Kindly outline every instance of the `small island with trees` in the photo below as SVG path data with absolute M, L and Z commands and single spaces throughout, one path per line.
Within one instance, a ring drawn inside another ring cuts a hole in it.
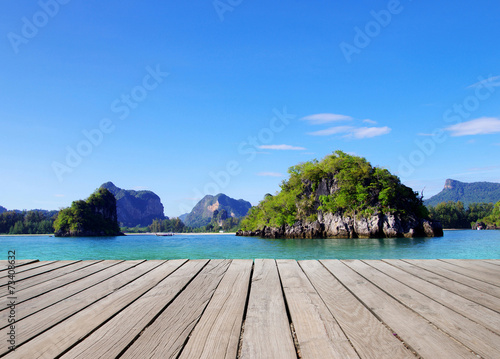
M 99 188 L 85 200 L 74 201 L 71 206 L 60 211 L 54 223 L 54 235 L 57 237 L 74 237 L 113 236 L 124 235 L 120 230 L 117 218 L 116 201 L 114 195 L 108 190 L 104 188 Z
M 420 195 L 401 183 L 398 177 L 391 174 L 388 170 L 372 166 L 366 159 L 337 151 L 320 161 L 305 162 L 289 168 L 290 178 L 281 184 L 281 191 L 275 195 L 268 194 L 258 205 L 252 208 L 246 218 L 242 220 L 241 230 L 236 233 L 240 236 L 259 236 L 269 238 L 371 238 L 437 236 L 443 236 L 441 223 L 429 219 L 429 213 Z

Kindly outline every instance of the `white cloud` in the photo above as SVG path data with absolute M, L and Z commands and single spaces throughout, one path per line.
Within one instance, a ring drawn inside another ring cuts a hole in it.
M 275 172 L 261 172 L 257 173 L 258 176 L 273 177 L 282 177 L 283 175 L 283 174 Z
M 491 76 L 478 82 L 467 87 L 470 88 L 475 88 L 481 86 L 487 85 L 493 87 L 499 87 L 500 85 L 500 76 Z
M 354 127 L 350 126 L 337 126 L 335 127 L 331 127 L 326 129 L 308 133 L 309 135 L 316 136 L 327 136 L 335 134 L 344 133 L 349 132 L 355 129 Z
M 327 136 L 337 134 L 346 134 L 342 137 L 358 139 L 370 138 L 383 135 L 388 133 L 392 130 L 387 126 L 381 127 L 360 127 L 358 128 L 350 126 L 338 126 L 322 130 L 309 133 L 309 135 L 318 136 Z
M 382 127 L 366 127 L 356 128 L 351 134 L 345 135 L 348 137 L 354 137 L 355 139 L 359 139 L 370 138 L 379 136 L 387 134 L 391 131 L 391 128 L 390 128 L 386 126 Z
M 323 113 L 321 114 L 317 114 L 311 115 L 301 118 L 301 120 L 307 121 L 310 123 L 315 125 L 341 121 L 348 121 L 352 120 L 352 117 L 339 114 Z
M 377 122 L 373 120 L 369 119 L 366 119 L 361 122 L 371 124 L 373 125 L 378 123 Z
M 457 137 L 460 136 L 474 135 L 500 133 L 500 119 L 491 117 L 484 117 L 480 118 L 450 126 L 444 129 L 451 132 L 451 136 Z
M 262 145 L 257 147 L 261 149 L 280 150 L 307 150 L 305 149 L 307 148 L 294 146 L 283 144 L 279 145 Z

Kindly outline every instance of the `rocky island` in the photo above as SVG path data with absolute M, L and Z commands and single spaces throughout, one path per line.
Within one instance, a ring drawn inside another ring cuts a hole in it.
M 259 236 L 269 238 L 383 238 L 406 237 L 431 237 L 443 235 L 441 223 L 429 219 L 427 209 L 423 204 L 422 197 L 408 187 L 402 184 L 397 176 L 391 174 L 388 170 L 372 166 L 366 159 L 337 151 L 322 160 L 302 163 L 289 169 L 290 178 L 282 183 L 280 192 L 275 195 L 268 194 L 257 206 L 251 208 L 248 215 L 243 219 L 241 229 L 235 235 L 240 236 Z
M 114 236 L 123 235 L 120 230 L 117 219 L 116 199 L 110 191 L 104 188 L 99 188 L 86 200 L 82 200 L 74 201 L 71 206 L 60 211 L 54 223 L 54 235 L 57 237 L 78 237 L 101 236 Z

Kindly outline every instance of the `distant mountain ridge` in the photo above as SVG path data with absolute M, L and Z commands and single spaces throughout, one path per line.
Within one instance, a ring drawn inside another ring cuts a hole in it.
M 237 200 L 227 196 L 227 195 L 220 193 L 215 196 L 207 195 L 198 202 L 192 210 L 183 220 L 186 225 L 190 227 L 196 228 L 208 225 L 211 221 L 215 211 L 220 211 L 225 210 L 228 216 L 239 218 L 244 217 L 252 206 L 251 203 L 242 199 Z
M 500 183 L 486 182 L 478 182 L 466 183 L 451 179 L 447 179 L 442 191 L 428 199 L 424 201 L 424 204 L 430 206 L 435 206 L 442 202 L 452 201 L 454 202 L 461 201 L 465 207 L 468 207 L 470 203 L 495 203 L 500 200 Z
M 116 186 L 112 182 L 108 182 L 101 185 L 101 188 L 106 188 L 115 196 L 116 200 L 117 213 L 120 226 L 133 227 L 138 225 L 142 227 L 150 225 L 154 219 L 158 219 L 162 220 L 166 218 L 164 214 L 164 208 L 162 203 L 160 197 L 151 191 L 143 190 L 139 191 L 122 189 Z

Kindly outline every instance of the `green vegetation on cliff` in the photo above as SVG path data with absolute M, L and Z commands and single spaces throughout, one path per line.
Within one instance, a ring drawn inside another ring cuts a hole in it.
M 116 204 L 116 199 L 110 191 L 104 188 L 98 188 L 86 201 L 82 200 L 74 201 L 71 206 L 60 211 L 54 223 L 55 235 L 58 236 L 115 236 L 121 234 L 117 219 Z
M 313 222 L 317 219 L 318 211 L 344 214 L 366 216 L 378 213 L 397 213 L 403 215 L 413 213 L 420 217 L 427 218 L 428 212 L 419 195 L 410 188 L 402 184 L 397 176 L 391 174 L 388 170 L 372 166 L 366 159 L 348 154 L 341 151 L 337 151 L 320 161 L 305 162 L 289 168 L 288 172 L 290 176 L 288 180 L 282 182 L 280 192 L 273 196 L 269 194 L 258 205 L 252 208 L 241 224 L 242 230 L 250 230 L 261 229 L 265 226 L 272 227 L 280 227 L 285 224 L 292 225 L 297 221 Z
M 475 228 L 476 222 L 489 215 L 493 212 L 493 204 L 489 203 L 470 203 L 468 208 L 465 208 L 464 204 L 460 201 L 456 202 L 450 201 L 440 203 L 434 207 L 432 206 L 428 206 L 430 217 L 431 219 L 439 221 L 445 229 L 466 229 Z
M 441 203 L 450 201 L 455 202 L 461 201 L 466 208 L 472 203 L 495 203 L 500 200 L 500 183 L 484 182 L 478 182 L 466 183 L 451 179 L 446 179 L 443 190 L 425 201 L 425 205 L 430 206 L 436 206 Z
M 493 228 L 500 228 L 500 201 L 498 201 L 494 206 L 494 207 L 489 215 L 479 220 L 479 222 L 481 222 L 485 223 L 488 227 Z

